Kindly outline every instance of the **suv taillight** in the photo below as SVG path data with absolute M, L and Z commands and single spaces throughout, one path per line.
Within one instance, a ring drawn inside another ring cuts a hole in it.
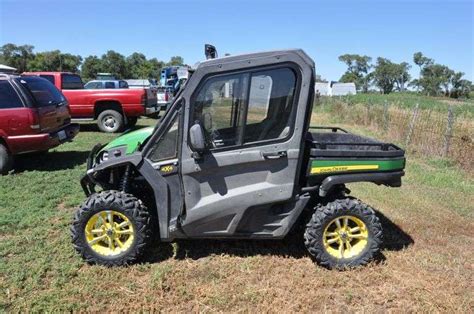
M 169 94 L 166 90 L 165 95 L 164 97 L 166 102 L 167 101 L 169 100 Z
M 145 105 L 146 105 L 147 99 L 146 92 L 145 90 L 143 95 L 142 93 L 142 104 Z
M 29 121 L 30 127 L 31 129 L 37 131 L 35 130 L 40 131 L 41 126 L 40 125 L 39 117 L 38 112 L 36 109 L 31 109 L 29 113 Z

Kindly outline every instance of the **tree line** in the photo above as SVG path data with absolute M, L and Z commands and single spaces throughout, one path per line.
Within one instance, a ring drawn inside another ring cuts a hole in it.
M 375 64 L 372 64 L 372 58 L 366 55 L 350 54 L 346 54 L 339 56 L 339 60 L 347 65 L 347 69 L 340 79 L 340 82 L 354 82 L 358 91 L 364 92 L 368 92 L 371 86 L 378 88 L 382 93 L 386 94 L 396 91 L 405 91 L 407 87 L 411 87 L 424 94 L 431 96 L 438 96 L 442 95 L 454 98 L 465 97 L 469 97 L 470 92 L 474 90 L 472 82 L 463 78 L 464 72 L 457 72 L 444 65 L 436 63 L 434 60 L 425 56 L 420 52 L 416 52 L 413 56 L 413 63 L 419 67 L 419 77 L 413 81 L 409 72 L 411 65 L 406 62 L 396 63 L 386 58 L 380 57 L 377 58 Z
M 33 45 L 16 45 L 9 43 L 0 47 L 0 64 L 4 64 L 16 68 L 19 73 L 27 71 L 63 71 L 76 73 L 80 74 L 85 81 L 94 79 L 98 73 L 111 73 L 118 78 L 123 79 L 156 79 L 160 77 L 161 69 L 166 66 L 175 65 L 184 65 L 184 61 L 182 57 L 178 56 L 173 56 L 167 63 L 156 58 L 147 59 L 145 55 L 141 53 L 135 52 L 126 57 L 116 51 L 110 50 L 101 56 L 90 55 L 84 58 L 79 55 L 75 55 L 68 53 L 64 53 L 59 50 L 40 52 L 35 53 Z

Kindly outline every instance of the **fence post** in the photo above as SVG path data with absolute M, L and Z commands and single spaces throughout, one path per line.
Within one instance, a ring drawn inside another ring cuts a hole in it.
M 454 113 L 451 104 L 448 108 L 447 123 L 446 131 L 444 137 L 444 142 L 443 157 L 447 157 L 451 140 L 453 130 L 454 118 Z
M 389 116 L 388 108 L 388 104 L 387 100 L 384 101 L 383 116 L 383 128 L 385 132 L 388 130 Z
M 369 100 L 366 104 L 366 112 L 365 121 L 365 125 L 369 125 L 370 123 L 370 111 L 371 103 Z
M 409 144 L 412 136 L 416 120 L 418 113 L 419 105 L 417 102 L 416 105 L 413 111 L 412 119 L 411 119 L 408 132 L 405 143 L 405 145 L 407 148 Z

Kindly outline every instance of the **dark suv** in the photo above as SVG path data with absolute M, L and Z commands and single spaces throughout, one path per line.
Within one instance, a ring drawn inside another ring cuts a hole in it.
M 67 100 L 55 86 L 45 79 L 38 77 L 23 77 L 15 75 L 0 74 L 0 174 L 5 174 L 11 169 L 13 162 L 13 155 L 30 152 L 46 151 L 74 138 L 79 130 L 79 125 L 72 124 Z

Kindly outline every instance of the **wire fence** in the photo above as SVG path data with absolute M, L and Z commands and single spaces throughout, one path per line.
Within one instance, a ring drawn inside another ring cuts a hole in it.
M 337 120 L 347 124 L 363 125 L 379 133 L 381 137 L 389 141 L 399 143 L 406 151 L 424 156 L 432 156 L 448 158 L 453 160 L 466 170 L 472 173 L 474 164 L 474 119 L 460 115 L 456 115 L 455 109 L 451 104 L 444 113 L 438 110 L 422 109 L 417 105 L 411 109 L 405 109 L 393 104 L 386 102 L 382 105 L 360 104 L 354 104 L 342 99 L 336 99 L 324 100 L 320 102 L 321 110 L 331 113 Z

